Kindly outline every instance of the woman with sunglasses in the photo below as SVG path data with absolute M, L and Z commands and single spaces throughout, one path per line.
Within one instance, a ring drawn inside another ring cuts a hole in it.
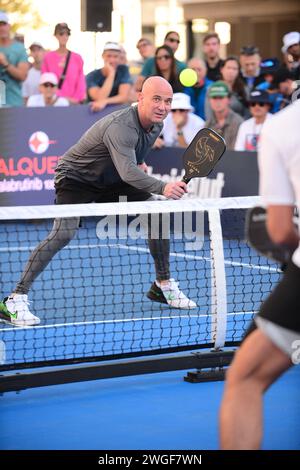
M 142 69 L 141 73 L 137 78 L 135 85 L 136 92 L 141 92 L 142 85 L 145 79 L 156 74 L 155 56 L 148 59 L 145 63 Z M 169 31 L 166 35 L 164 39 L 164 43 L 162 47 L 167 45 L 172 51 L 173 56 L 174 56 L 179 46 L 180 42 L 180 38 L 178 33 L 174 31 Z M 186 63 L 180 61 L 174 57 L 175 67 L 177 75 L 179 76 L 180 72 L 187 67 Z
M 157 48 L 155 54 L 155 71 L 154 75 L 163 77 L 169 82 L 173 89 L 173 92 L 176 93 L 180 92 L 184 89 L 180 82 L 176 67 L 174 55 L 172 49 L 168 46 L 164 45 Z
M 57 106 L 69 106 L 69 102 L 66 98 L 57 96 L 57 90 L 58 80 L 55 74 L 50 72 L 46 72 L 41 75 L 39 84 L 39 88 L 40 94 L 30 96 L 27 102 L 27 107 L 34 107 Z
M 58 42 L 58 49 L 49 52 L 45 55 L 42 67 L 42 73 L 51 72 L 57 76 L 58 80 L 58 84 L 57 95 L 67 98 L 70 104 L 77 104 L 85 100 L 86 96 L 86 86 L 85 77 L 83 71 L 83 60 L 80 55 L 67 49 L 67 44 L 71 33 L 70 29 L 66 23 L 59 23 L 55 26 L 54 35 Z

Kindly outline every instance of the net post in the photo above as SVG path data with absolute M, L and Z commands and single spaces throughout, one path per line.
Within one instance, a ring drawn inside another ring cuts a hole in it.
M 226 337 L 227 323 L 227 295 L 226 278 L 224 254 L 223 239 L 220 214 L 220 209 L 208 209 L 208 215 L 210 236 L 211 264 L 211 302 L 212 314 L 211 331 L 212 339 L 215 345 L 215 349 L 218 350 L 224 346 Z
M 225 344 L 227 327 L 227 293 L 226 278 L 224 254 L 223 237 L 220 214 L 220 209 L 213 208 L 208 210 L 208 216 L 210 239 L 211 265 L 211 336 L 214 343 L 214 348 L 211 353 L 218 358 L 220 354 L 227 354 L 221 352 L 222 348 Z M 225 372 L 224 365 L 228 366 L 230 362 L 226 362 L 212 365 L 211 369 L 203 368 L 198 368 L 196 371 L 188 372 L 184 378 L 185 382 L 198 383 L 210 381 L 223 381 L 225 378 Z M 199 360 L 202 354 L 198 354 Z M 232 351 L 228 353 L 233 355 Z

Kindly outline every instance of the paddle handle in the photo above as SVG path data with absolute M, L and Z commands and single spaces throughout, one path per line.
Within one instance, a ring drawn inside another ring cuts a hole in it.
M 191 178 L 189 178 L 185 175 L 184 175 L 181 181 L 186 183 L 187 184 L 190 182 Z

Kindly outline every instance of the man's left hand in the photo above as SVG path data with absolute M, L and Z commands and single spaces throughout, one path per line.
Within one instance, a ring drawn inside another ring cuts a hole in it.
M 141 170 L 147 174 L 148 172 L 148 167 L 146 163 L 144 161 L 143 163 L 138 165 L 138 166 Z

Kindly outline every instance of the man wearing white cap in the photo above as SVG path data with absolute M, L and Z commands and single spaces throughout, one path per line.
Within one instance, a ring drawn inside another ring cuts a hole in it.
M 132 82 L 127 65 L 121 63 L 121 46 L 115 42 L 107 42 L 104 46 L 102 57 L 104 62 L 104 66 L 89 73 L 86 78 L 89 99 L 92 101 L 91 108 L 94 111 L 99 111 L 109 104 L 121 104 L 128 103 Z
M 287 57 L 288 63 L 289 68 L 294 72 L 295 79 L 300 79 L 300 33 L 295 31 L 287 33 L 283 37 L 283 45 L 282 50 L 283 54 Z M 289 55 L 292 59 L 292 62 L 289 61 Z
M 41 43 L 35 41 L 29 46 L 30 54 L 31 58 L 32 56 L 33 62 L 29 71 L 26 79 L 22 85 L 22 95 L 24 99 L 25 105 L 29 97 L 39 93 L 39 89 L 41 73 L 41 67 L 44 57 L 45 51 Z
M 166 118 L 164 122 L 164 126 L 161 137 L 159 137 L 156 147 L 169 146 L 187 147 L 200 129 L 204 127 L 204 120 L 192 112 L 193 108 L 191 105 L 189 96 L 183 93 L 174 93 L 171 108 L 171 113 Z
M 56 91 L 57 91 L 58 81 L 57 77 L 54 73 L 46 72 L 41 75 L 39 83 L 40 83 L 39 88 L 40 94 L 30 96 L 27 102 L 27 107 L 34 107 L 57 106 L 69 106 L 69 100 L 63 97 L 57 96 Z
M 23 44 L 10 38 L 10 28 L 9 19 L 6 13 L 0 10 L 0 81 L 5 84 L 5 104 L 8 106 L 22 106 L 23 102 L 21 89 L 21 85 L 27 76 L 29 66 L 26 51 Z

